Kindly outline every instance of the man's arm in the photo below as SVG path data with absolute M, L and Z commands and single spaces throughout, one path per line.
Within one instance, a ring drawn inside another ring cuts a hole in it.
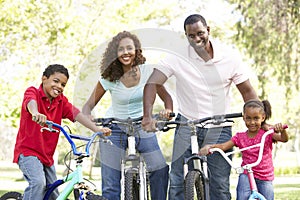
M 163 73 L 156 69 L 154 69 L 153 73 L 152 73 L 147 82 L 147 83 L 144 88 L 143 101 L 143 119 L 142 123 L 143 127 L 146 131 L 150 131 L 153 130 L 152 117 L 153 105 L 155 101 L 157 91 L 157 87 L 158 87 L 162 86 L 167 79 L 167 78 Z
M 249 80 L 247 80 L 237 85 L 237 87 L 241 94 L 243 98 L 244 102 L 245 102 L 251 99 L 258 99 L 258 97 L 256 93 Z

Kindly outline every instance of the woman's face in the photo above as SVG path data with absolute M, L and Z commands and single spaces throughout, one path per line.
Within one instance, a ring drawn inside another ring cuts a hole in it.
M 120 42 L 117 51 L 118 60 L 125 66 L 132 66 L 133 62 L 135 58 L 135 46 L 133 40 L 130 38 L 123 38 Z

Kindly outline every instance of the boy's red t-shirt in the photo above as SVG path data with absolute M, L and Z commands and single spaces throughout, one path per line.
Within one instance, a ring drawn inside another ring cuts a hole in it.
M 38 111 L 43 114 L 47 116 L 47 120 L 53 121 L 58 124 L 61 124 L 62 119 L 68 119 L 75 122 L 75 118 L 79 113 L 80 111 L 68 101 L 68 99 L 62 94 L 52 100 L 51 105 L 49 100 L 45 94 L 41 84 L 39 88 L 30 87 L 25 91 L 22 105 L 20 121 L 20 126 L 19 128 L 14 151 L 14 157 L 13 162 L 17 163 L 20 154 L 23 154 L 25 156 L 34 156 L 38 157 L 43 164 L 47 166 L 52 166 L 54 162 L 53 157 L 59 138 L 59 134 L 55 132 L 54 133 L 47 131 L 41 132 L 41 126 L 32 120 L 32 116 L 27 109 L 27 105 L 30 100 L 36 100 L 38 107 Z

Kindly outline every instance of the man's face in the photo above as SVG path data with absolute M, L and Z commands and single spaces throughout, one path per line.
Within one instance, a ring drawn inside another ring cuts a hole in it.
M 190 43 L 194 43 L 196 46 L 204 48 L 208 45 L 209 45 L 209 36 L 210 28 L 203 25 L 201 21 L 198 21 L 197 23 L 191 24 L 186 25 L 186 31 L 185 33 Z

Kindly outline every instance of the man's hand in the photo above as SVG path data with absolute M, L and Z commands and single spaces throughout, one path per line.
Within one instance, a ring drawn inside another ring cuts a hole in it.
M 168 109 L 163 109 L 165 110 L 161 110 L 159 113 L 159 117 L 163 119 L 170 120 L 173 118 L 170 114 L 173 113 L 172 110 Z
M 156 130 L 156 121 L 154 120 L 150 117 L 143 117 L 142 124 L 143 131 L 144 130 L 148 132 L 155 132 Z

